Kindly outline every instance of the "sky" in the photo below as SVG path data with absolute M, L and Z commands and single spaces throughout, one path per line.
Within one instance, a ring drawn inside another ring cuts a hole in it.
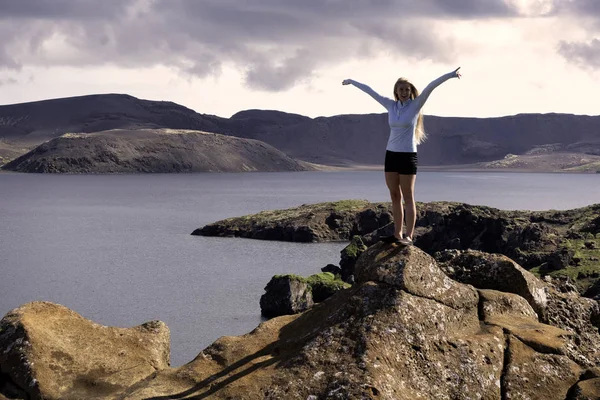
M 405 77 L 422 90 L 431 80 L 460 66 L 463 78 L 449 80 L 433 92 L 423 111 L 432 116 L 489 117 L 529 113 L 565 113 L 598 115 L 600 88 L 600 0 L 153 0 L 0 0 L 0 105 L 100 93 L 125 93 L 143 99 L 173 101 L 201 113 L 227 117 L 246 109 L 271 109 L 313 117 L 386 112 L 378 103 L 354 87 L 340 85 L 343 79 L 351 78 L 368 85 L 381 94 L 392 98 L 395 79 Z

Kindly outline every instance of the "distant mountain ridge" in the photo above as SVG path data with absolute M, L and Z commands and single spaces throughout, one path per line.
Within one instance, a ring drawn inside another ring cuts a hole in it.
M 197 113 L 190 109 L 172 102 L 141 100 L 128 95 L 108 94 L 85 96 L 11 105 L 0 106 L 0 155 L 5 162 L 50 139 L 66 133 L 82 133 L 118 129 L 164 128 L 198 130 L 263 141 L 294 158 L 315 163 L 333 165 L 382 164 L 389 130 L 386 114 L 344 115 L 314 118 L 278 111 L 256 110 L 241 111 L 229 118 Z M 592 116 L 565 114 L 521 114 L 512 116 L 489 118 L 447 117 L 425 116 L 425 126 L 429 139 L 419 147 L 419 165 L 440 166 L 479 163 L 502 159 L 508 155 L 519 155 L 539 151 L 562 152 L 600 155 L 600 116 Z

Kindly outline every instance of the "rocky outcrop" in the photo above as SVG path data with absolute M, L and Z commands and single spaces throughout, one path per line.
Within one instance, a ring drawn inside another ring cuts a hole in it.
M 549 280 L 545 283 L 505 256 L 474 251 L 459 251 L 453 250 L 435 254 L 441 269 L 456 281 L 473 285 L 482 289 L 489 289 L 516 294 L 528 303 L 542 322 L 565 330 L 571 333 L 566 340 L 565 352 L 575 361 L 585 367 L 600 366 L 600 351 L 595 344 L 600 342 L 600 308 L 597 301 L 580 296 L 574 287 L 568 287 L 564 282 Z
M 165 324 L 159 321 L 154 321 L 129 329 L 108 327 L 95 324 L 63 306 L 46 302 L 29 303 L 10 312 L 0 321 L 0 392 L 11 398 L 36 399 L 98 399 L 111 398 L 137 382 L 158 371 L 169 367 L 170 347 L 170 333 Z
M 600 276 L 600 204 L 566 211 L 506 211 L 489 207 L 450 202 L 417 203 L 418 214 L 414 241 L 417 246 L 431 255 L 448 249 L 465 250 L 469 249 L 505 255 L 527 270 L 542 275 L 570 277 L 577 286 L 580 293 L 584 293 Z M 336 202 L 307 205 L 286 210 L 268 211 L 253 215 L 228 219 L 211 224 L 197 230 L 192 234 L 214 236 L 235 236 L 260 239 L 292 241 L 316 241 L 349 240 L 355 235 L 360 235 L 362 243 L 368 246 L 393 233 L 390 203 L 374 203 L 355 201 Z M 352 272 L 354 256 L 346 257 L 343 251 L 341 265 L 343 279 L 349 281 Z M 351 244 L 348 251 L 352 255 L 356 246 Z M 592 290 L 589 295 L 594 297 L 599 290 Z
M 360 236 L 354 236 L 351 241 L 349 245 L 344 248 L 341 252 L 340 267 L 341 275 L 341 279 L 346 282 L 353 283 L 354 281 L 354 276 L 355 264 L 358 259 L 367 248 Z
M 363 200 L 345 200 L 343 201 L 306 205 L 285 210 L 264 211 L 253 215 L 228 219 L 216 222 L 195 230 L 191 235 L 209 236 L 241 237 L 245 238 L 299 242 L 319 242 L 348 240 L 355 235 L 363 235 L 390 223 L 392 217 L 384 205 L 375 205 Z
M 259 171 L 298 171 L 315 170 L 309 164 L 292 159 L 280 151 L 265 143 L 254 140 L 198 131 L 167 129 L 120 129 L 93 133 L 67 134 L 46 142 L 2 167 L 6 170 L 21 172 L 48 173 L 163 173 L 186 172 L 236 172 Z
M 290 275 L 284 275 L 282 276 L 274 276 L 265 287 L 265 294 L 261 295 L 260 302 L 261 314 L 268 318 L 284 315 L 296 314 L 305 311 L 314 305 L 312 293 L 306 280 Z
M 435 259 L 417 248 L 378 243 L 366 250 L 355 264 L 356 284 L 350 289 L 340 291 L 301 314 L 278 317 L 261 324 L 249 334 L 239 337 L 223 337 L 204 350 L 191 362 L 178 368 L 161 369 L 123 390 L 103 397 L 109 399 L 230 398 L 251 399 L 392 399 L 397 400 L 430 399 L 494 399 L 525 398 L 537 399 L 596 398 L 600 395 L 596 385 L 600 361 L 584 341 L 590 339 L 600 349 L 600 337 L 584 339 L 564 321 L 571 311 L 584 311 L 586 306 L 575 292 L 556 292 L 552 284 L 539 281 L 530 284 L 545 289 L 549 296 L 546 307 L 547 323 L 540 321 L 529 300 L 515 293 L 479 288 L 450 279 L 439 267 Z M 582 328 L 594 326 L 593 314 L 582 312 L 576 325 Z M 77 398 L 77 393 L 66 391 L 61 395 L 63 399 Z
M 439 262 L 440 268 L 451 278 L 459 282 L 469 284 L 482 289 L 493 289 L 516 294 L 527 301 L 539 316 L 544 316 L 548 304 L 547 293 L 547 286 L 532 274 L 524 269 L 511 259 L 503 255 L 486 253 L 478 251 L 468 250 L 463 252 L 448 250 L 435 255 Z
M 330 297 L 338 291 L 349 287 L 349 285 L 339 279 L 333 274 L 329 272 L 323 272 L 306 278 L 296 275 L 276 275 L 269 282 L 265 288 L 265 292 L 261 297 L 260 301 L 261 313 L 264 317 L 270 318 L 285 315 L 296 314 L 305 311 L 317 303 L 321 302 Z

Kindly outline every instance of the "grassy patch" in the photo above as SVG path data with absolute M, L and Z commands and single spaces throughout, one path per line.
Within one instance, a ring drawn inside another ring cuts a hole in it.
M 590 238 L 582 239 L 569 239 L 565 241 L 567 246 L 575 251 L 574 258 L 577 264 L 563 269 L 552 271 L 546 274 L 540 272 L 540 266 L 529 270 L 538 277 L 545 275 L 549 275 L 553 277 L 567 277 L 574 281 L 577 287 L 581 290 L 585 290 L 600 277 L 600 238 L 596 238 L 592 236 Z M 585 243 L 592 244 L 591 248 Z
M 590 162 L 592 163 L 588 163 L 573 167 L 567 168 L 566 167 L 565 171 L 582 172 L 592 172 L 596 171 L 596 172 L 600 171 L 600 162 Z
M 342 251 L 347 257 L 356 259 L 358 255 L 366 250 L 367 246 L 363 242 L 360 236 L 354 236 L 351 241 L 349 245 L 345 247 Z
M 308 287 L 311 292 L 315 302 L 321 302 L 332 295 L 339 290 L 349 288 L 351 285 L 343 281 L 337 276 L 329 272 L 323 272 L 312 275 L 307 278 L 295 274 L 275 275 L 272 279 L 283 278 L 287 278 L 294 281 L 297 281 L 308 284 Z
M 323 213 L 356 211 L 366 207 L 370 204 L 367 200 L 341 200 L 336 202 L 327 202 L 308 205 L 303 205 L 298 207 L 280 210 L 269 210 L 250 215 L 225 219 L 224 222 L 236 223 L 243 222 L 250 222 L 263 223 L 270 222 L 275 223 L 283 221 L 295 219 L 308 216 L 312 214 Z

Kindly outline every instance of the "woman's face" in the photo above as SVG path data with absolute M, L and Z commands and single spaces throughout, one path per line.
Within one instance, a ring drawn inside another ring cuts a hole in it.
M 405 101 L 409 99 L 410 99 L 411 91 L 410 85 L 407 83 L 401 83 L 397 86 L 397 90 L 396 94 L 400 101 L 404 102 Z

